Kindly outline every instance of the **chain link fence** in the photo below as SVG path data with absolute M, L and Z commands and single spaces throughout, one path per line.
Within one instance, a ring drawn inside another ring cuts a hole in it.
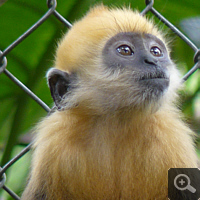
M 3 73 L 12 81 L 17 85 L 24 91 L 46 111 L 49 112 L 51 109 L 37 96 L 30 90 L 19 80 L 11 73 L 6 69 L 7 65 L 7 61 L 6 57 L 16 46 L 22 42 L 35 30 L 42 24 L 52 15 L 53 15 L 62 23 L 68 28 L 72 26 L 63 16 L 56 11 L 57 1 L 55 0 L 47 0 L 48 11 L 32 26 L 23 34 L 11 44 L 3 51 L 0 51 L 0 75 Z M 167 26 L 187 44 L 194 52 L 194 66 L 186 73 L 182 79 L 185 81 L 196 71 L 200 68 L 200 51 L 195 44 L 165 18 L 154 8 L 154 0 L 146 0 L 146 5 L 145 9 L 141 13 L 141 15 L 145 15 L 148 11 L 152 13 L 161 21 Z M 6 171 L 17 161 L 27 153 L 31 149 L 31 144 L 26 147 L 17 155 L 2 167 L 0 169 L 0 188 L 6 191 L 13 199 L 20 200 L 20 198 L 18 195 L 5 185 L 6 179 Z

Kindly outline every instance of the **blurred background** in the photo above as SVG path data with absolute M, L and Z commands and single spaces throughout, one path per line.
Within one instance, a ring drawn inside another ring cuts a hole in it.
M 53 66 L 54 56 L 56 44 L 62 36 L 68 29 L 52 15 L 36 30 L 28 37 L 10 52 L 6 57 L 8 62 L 7 69 L 29 88 L 51 108 L 53 104 L 46 82 L 45 76 L 47 69 Z M 8 78 L 3 72 L 0 76 L 0 166 L 6 164 L 9 160 L 23 149 L 31 140 L 31 128 L 42 118 L 48 114 L 23 91 L 11 81 Z M 45 14 L 48 9 L 45 0 L 36 1 L 34 0 L 0 0 L 0 51 L 6 48 Z M 154 8 L 158 11 L 185 34 L 200 48 L 200 0 L 155 0 Z M 185 83 L 185 87 L 181 92 L 181 102 L 179 106 L 184 113 L 187 121 L 189 125 L 198 135 L 196 142 L 197 146 L 197 154 L 200 155 L 200 142 L 199 138 L 200 132 L 200 71 L 196 71 Z M 106 0 L 101 1 L 95 0 L 57 0 L 57 11 L 69 21 L 72 23 L 84 15 L 88 10 L 92 6 L 102 2 L 106 5 L 122 7 L 123 6 L 131 6 L 132 9 L 142 11 L 145 7 L 145 0 Z M 153 17 L 157 24 L 166 32 L 170 39 L 172 51 L 171 56 L 183 75 L 194 65 L 193 59 L 194 55 L 194 51 L 188 46 L 161 22 L 148 12 L 147 17 Z M 6 185 L 20 195 L 26 182 L 28 172 L 31 158 L 31 152 L 29 152 L 18 161 L 6 172 L 7 178 Z M 0 200 L 11 199 L 5 192 L 0 191 Z

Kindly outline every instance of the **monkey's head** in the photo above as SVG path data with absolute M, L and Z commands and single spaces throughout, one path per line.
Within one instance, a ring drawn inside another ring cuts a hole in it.
M 55 64 L 56 68 L 50 69 L 47 75 L 49 85 L 53 99 L 58 110 L 73 109 L 82 109 L 91 114 L 100 114 L 122 110 L 144 111 L 144 109 L 154 112 L 166 103 L 168 104 L 173 101 L 176 91 L 180 83 L 180 79 L 177 71 L 169 56 L 169 51 L 165 41 L 162 35 L 151 21 L 148 20 L 137 12 L 134 12 L 129 9 L 109 9 L 103 6 L 100 6 L 93 9 L 81 20 L 75 23 L 59 44 L 57 51 Z

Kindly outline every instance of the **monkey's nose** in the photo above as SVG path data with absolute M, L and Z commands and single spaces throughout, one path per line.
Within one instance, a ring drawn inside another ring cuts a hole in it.
M 144 63 L 149 65 L 156 66 L 157 64 L 157 60 L 155 60 L 151 58 L 144 58 Z

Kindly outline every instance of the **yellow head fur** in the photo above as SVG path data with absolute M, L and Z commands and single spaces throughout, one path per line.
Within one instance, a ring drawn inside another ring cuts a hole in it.
M 76 71 L 77 67 L 82 67 L 86 68 L 95 64 L 93 63 L 88 63 L 89 59 L 87 58 L 91 58 L 90 61 L 94 63 L 95 59 L 91 59 L 98 57 L 97 53 L 102 52 L 98 50 L 102 50 L 107 40 L 118 33 L 123 32 L 130 32 L 147 33 L 155 35 L 159 38 L 164 41 L 161 33 L 157 29 L 155 25 L 144 17 L 139 14 L 139 12 L 134 12 L 130 9 L 126 8 L 120 9 L 110 9 L 104 6 L 98 6 L 89 11 L 89 13 L 81 20 L 75 23 L 73 26 L 64 37 L 59 44 L 56 56 L 56 61 L 55 66 L 59 69 L 70 72 L 72 71 Z M 76 63 L 73 62 L 76 61 Z

